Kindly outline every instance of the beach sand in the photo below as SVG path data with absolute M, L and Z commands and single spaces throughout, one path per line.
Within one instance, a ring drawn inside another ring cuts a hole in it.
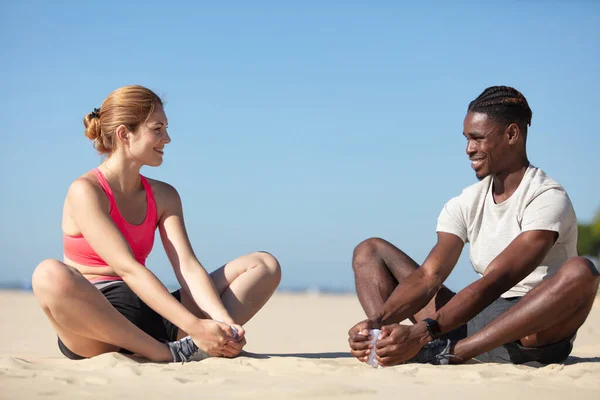
M 31 293 L 15 291 L 0 291 L 0 320 L 2 325 L 0 345 L 0 399 L 54 398 L 59 399 L 200 399 L 369 399 L 396 398 L 483 399 L 600 399 L 600 301 L 596 301 L 593 311 L 579 332 L 572 355 L 565 365 L 551 365 L 541 368 L 493 364 L 473 364 L 457 366 L 406 365 L 380 369 L 374 369 L 348 356 L 347 329 L 364 317 L 356 297 L 351 295 L 295 294 L 277 293 L 259 314 L 246 325 L 248 342 L 246 354 L 235 359 L 212 359 L 184 364 L 161 364 L 144 362 L 124 355 L 113 353 L 81 361 L 69 361 L 58 352 L 54 333 Z

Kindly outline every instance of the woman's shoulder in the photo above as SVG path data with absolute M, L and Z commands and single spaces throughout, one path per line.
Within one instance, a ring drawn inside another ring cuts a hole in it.
M 159 205 L 168 205 L 174 203 L 172 202 L 179 203 L 180 201 L 179 194 L 175 188 L 175 187 L 170 184 L 163 181 L 158 180 L 146 177 L 146 179 L 150 185 L 156 202 Z
M 74 180 L 70 185 L 68 190 L 67 197 L 73 196 L 76 197 L 84 197 L 93 196 L 98 194 L 102 194 L 103 190 L 101 184 L 96 177 L 93 171 L 88 171 Z
M 177 194 L 177 191 L 174 186 L 166 182 L 151 178 L 145 177 L 152 189 L 155 195 L 172 196 Z
M 109 201 L 100 182 L 98 180 L 93 171 L 88 171 L 74 180 L 70 185 L 66 197 L 66 202 L 68 203 L 96 201 L 100 203 L 103 208 L 109 206 Z

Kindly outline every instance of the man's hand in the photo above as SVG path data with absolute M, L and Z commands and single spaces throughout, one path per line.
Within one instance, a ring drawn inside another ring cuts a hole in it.
M 381 366 L 389 366 L 398 364 L 406 361 L 414 357 L 420 350 L 427 341 L 428 334 L 424 324 L 408 325 L 393 324 L 381 327 L 382 333 L 376 345 L 376 359 Z
M 369 334 L 369 330 L 376 327 L 377 323 L 372 320 L 368 319 L 355 324 L 348 332 L 349 338 L 348 339 L 352 355 L 362 362 L 367 362 L 370 351 L 374 351 L 370 342 L 372 338 Z

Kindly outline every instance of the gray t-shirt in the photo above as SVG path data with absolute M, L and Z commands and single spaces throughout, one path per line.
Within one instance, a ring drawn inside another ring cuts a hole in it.
M 464 243 L 470 243 L 470 261 L 476 272 L 481 276 L 492 261 L 522 232 L 534 230 L 547 230 L 557 232 L 559 237 L 540 265 L 528 276 L 501 296 L 505 297 L 522 296 L 543 280 L 555 274 L 559 267 L 569 258 L 577 256 L 577 219 L 571 202 L 564 188 L 541 170 L 530 164 L 517 190 L 506 200 L 498 204 L 494 202 L 492 192 L 493 180 L 490 175 L 479 182 L 464 189 L 461 195 L 453 198 L 446 203 L 438 218 L 437 231 L 451 233 L 462 239 Z

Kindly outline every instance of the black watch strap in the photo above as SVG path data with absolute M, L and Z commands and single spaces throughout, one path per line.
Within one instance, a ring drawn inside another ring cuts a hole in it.
M 442 334 L 440 327 L 437 321 L 430 318 L 427 318 L 422 321 L 426 324 L 426 326 L 428 331 L 433 340 L 434 340 L 441 336 Z

